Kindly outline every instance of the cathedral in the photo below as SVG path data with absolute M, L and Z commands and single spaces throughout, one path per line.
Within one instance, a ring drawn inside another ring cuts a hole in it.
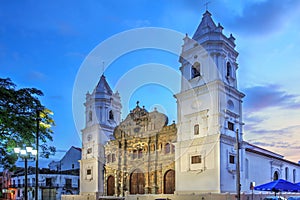
M 281 155 L 251 144 L 243 140 L 243 120 L 242 103 L 245 95 L 237 87 L 237 78 L 236 73 L 238 69 L 235 39 L 232 35 L 225 36 L 221 25 L 214 22 L 210 13 L 206 11 L 203 15 L 202 19 L 193 36 L 186 35 L 183 39 L 182 51 L 179 59 L 181 76 L 181 88 L 175 96 L 177 103 L 177 123 L 168 121 L 168 117 L 155 109 L 151 111 L 137 103 L 124 120 L 121 122 L 121 111 L 122 107 L 120 93 L 112 91 L 103 74 L 94 90 L 86 94 L 85 111 L 86 126 L 82 131 L 82 158 L 80 162 L 80 195 L 113 196 L 121 196 L 143 194 L 173 194 L 222 193 L 235 193 L 237 189 L 237 179 L 240 178 L 240 191 L 246 193 L 251 193 L 250 184 L 258 185 L 281 178 L 295 183 L 300 181 L 300 164 L 287 160 Z

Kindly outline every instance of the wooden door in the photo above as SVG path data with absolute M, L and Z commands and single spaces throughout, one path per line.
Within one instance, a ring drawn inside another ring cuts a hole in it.
M 115 180 L 114 176 L 109 176 L 107 180 L 107 196 L 113 196 L 115 192 Z
M 42 189 L 42 200 L 55 200 L 56 198 L 56 189 L 52 189 L 46 188 L 47 189 Z
M 144 175 L 140 170 L 136 170 L 131 174 L 130 179 L 130 194 L 144 194 L 145 180 Z
M 164 193 L 167 194 L 174 194 L 175 188 L 175 172 L 174 170 L 170 170 L 166 172 L 164 176 Z

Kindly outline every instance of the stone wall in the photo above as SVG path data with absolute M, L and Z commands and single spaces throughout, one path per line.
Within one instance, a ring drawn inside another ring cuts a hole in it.
M 222 194 L 212 193 L 207 193 L 203 194 L 194 194 L 174 195 L 170 194 L 170 195 L 166 194 L 156 195 L 131 195 L 127 196 L 126 195 L 125 200 L 159 200 L 157 199 L 164 200 L 236 200 L 235 194 L 226 193 Z M 96 196 L 90 196 L 70 195 L 63 195 L 61 199 L 62 200 L 96 200 Z M 274 196 L 274 194 L 270 193 L 272 194 L 254 194 L 252 199 L 252 195 L 250 194 L 241 194 L 241 200 L 263 200 L 265 196 Z M 295 196 L 299 195 L 300 197 L 300 194 L 284 194 L 280 195 L 286 197 L 290 196 Z M 124 198 L 110 197 L 106 197 L 102 199 L 109 199 L 113 200 L 118 199 L 124 199 Z
M 225 194 L 208 193 L 206 194 L 193 194 L 187 195 L 189 194 L 183 195 L 163 195 L 165 194 L 159 195 L 144 195 L 136 196 L 138 195 L 133 195 L 126 197 L 126 200 L 154 200 L 158 199 L 173 200 L 236 200 L 235 194 L 223 193 Z M 253 195 L 253 199 L 251 194 L 241 194 L 241 200 L 263 200 L 266 196 L 274 196 L 274 194 L 255 194 Z M 297 196 L 297 194 L 282 194 L 281 196 L 288 198 L 288 196 Z
M 62 195 L 61 198 L 61 200 L 96 200 L 96 195 Z

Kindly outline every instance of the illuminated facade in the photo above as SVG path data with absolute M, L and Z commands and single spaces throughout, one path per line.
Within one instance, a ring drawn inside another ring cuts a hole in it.
M 168 125 L 168 118 L 163 114 L 156 111 L 148 112 L 143 106 L 142 108 L 138 105 L 132 110 L 125 120 L 120 123 L 115 129 L 114 134 L 114 139 L 109 141 L 105 146 L 106 163 L 105 170 L 105 195 L 111 196 L 114 195 L 121 196 L 126 193 L 133 194 L 173 194 L 175 190 L 175 146 L 177 129 L 175 123 Z
M 154 110 L 150 112 L 138 105 L 129 113 L 124 121 L 120 122 L 121 103 L 119 94 L 113 92 L 106 81 L 105 77 L 101 76 L 100 80 L 92 94 L 87 94 L 85 106 L 86 110 L 86 126 L 82 132 L 83 147 L 81 165 L 81 195 L 99 195 L 118 196 L 144 194 L 166 194 L 170 193 L 181 194 L 214 193 L 235 193 L 237 178 L 237 140 L 240 145 L 240 174 L 241 192 L 250 193 L 250 183 L 262 184 L 280 178 L 293 182 L 300 182 L 300 164 L 285 160 L 283 156 L 256 146 L 244 141 L 242 103 L 245 95 L 237 89 L 237 73 L 238 67 L 237 61 L 238 53 L 235 48 L 235 39 L 231 34 L 227 37 L 223 33 L 223 28 L 220 24 L 216 25 L 208 11 L 206 11 L 196 31 L 192 37 L 186 35 L 179 60 L 181 76 L 181 90 L 174 95 L 177 101 L 177 124 L 168 125 L 167 116 Z

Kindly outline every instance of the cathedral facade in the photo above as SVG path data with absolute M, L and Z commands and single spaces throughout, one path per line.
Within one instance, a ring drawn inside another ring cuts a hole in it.
M 85 195 L 98 195 L 118 196 L 142 194 L 161 194 L 222 193 L 226 192 L 233 193 L 237 191 L 238 177 L 240 177 L 240 188 L 242 192 L 249 193 L 251 184 L 261 184 L 281 178 L 294 182 L 300 182 L 300 165 L 287 160 L 282 156 L 244 141 L 242 103 L 245 95 L 238 90 L 236 73 L 238 69 L 237 59 L 238 53 L 235 48 L 235 38 L 231 35 L 227 37 L 223 33 L 223 28 L 220 24 L 216 25 L 208 11 L 206 11 L 193 37 L 185 36 L 180 58 L 181 86 L 180 92 L 174 95 L 177 101 L 177 123 L 168 124 L 168 117 L 156 110 L 148 111 L 137 102 L 136 107 L 129 113 L 124 121 L 120 120 L 122 106 L 119 94 L 113 92 L 103 74 L 93 92 L 86 95 L 86 126 L 82 132 L 82 153 L 80 179 L 80 194 Z
M 105 146 L 106 159 L 104 188 L 107 196 L 123 194 L 127 192 L 130 194 L 158 194 L 162 193 L 169 194 L 173 194 L 175 190 L 175 146 L 177 129 L 175 124 L 168 125 L 168 117 L 156 110 L 149 112 L 143 107 L 141 108 L 138 104 L 120 125 L 115 128 L 114 135 L 114 139 L 109 141 Z

